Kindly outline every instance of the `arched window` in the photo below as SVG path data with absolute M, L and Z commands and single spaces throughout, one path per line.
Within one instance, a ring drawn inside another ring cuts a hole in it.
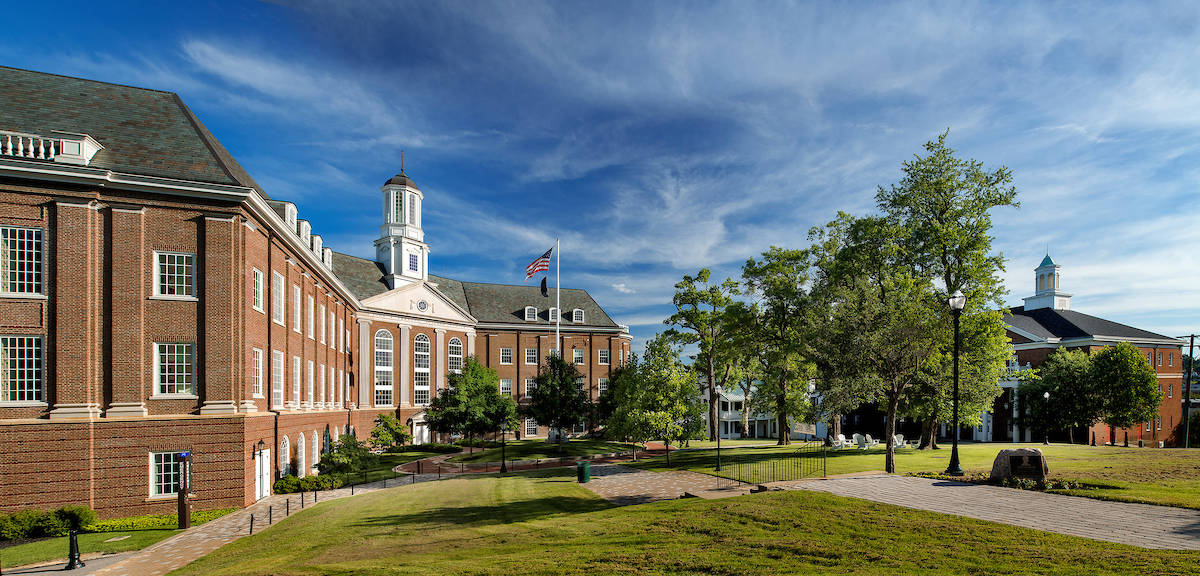
M 339 441 L 340 437 L 340 428 L 334 425 L 331 429 L 332 441 L 335 443 Z
M 409 199 L 408 206 L 409 224 L 417 227 L 416 204 L 416 196 L 414 195 Z
M 290 444 L 288 436 L 284 435 L 280 442 L 279 451 L 279 474 L 281 477 L 291 473 L 290 462 Z
M 531 306 L 526 306 L 524 310 L 524 319 L 528 322 L 532 322 L 537 320 L 538 308 Z
M 400 191 L 394 191 L 394 204 L 391 222 L 399 223 L 403 223 L 404 205 L 403 199 L 404 193 Z
M 578 308 L 573 310 L 572 315 L 572 323 L 583 323 L 585 318 L 583 310 Z
M 375 353 L 375 369 L 374 402 L 375 406 L 393 406 L 393 338 L 390 332 L 386 330 L 378 330 L 375 335 L 374 341 Z
M 417 334 L 414 340 L 414 402 L 419 405 L 429 404 L 430 394 L 430 342 L 428 336 L 424 334 Z
M 312 465 L 314 468 L 319 461 L 321 450 L 320 452 L 321 445 L 318 432 L 314 430 L 311 435 L 312 441 L 312 445 L 311 449 L 312 453 Z
M 461 373 L 463 366 L 463 348 L 461 340 L 457 338 L 452 338 L 448 344 L 448 366 L 449 370 L 456 373 Z
M 305 452 L 306 452 L 306 443 L 304 434 L 302 432 L 298 434 L 297 447 L 297 460 L 296 473 L 297 477 L 301 478 L 305 477 L 307 472 Z

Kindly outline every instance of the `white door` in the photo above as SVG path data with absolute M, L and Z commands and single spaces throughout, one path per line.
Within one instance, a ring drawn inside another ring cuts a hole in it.
M 269 449 L 264 449 L 257 454 L 256 463 L 256 499 L 259 500 L 269 496 L 271 487 L 271 457 Z
M 414 424 L 414 435 L 413 444 L 425 444 L 430 442 L 429 430 L 425 423 L 420 422 Z

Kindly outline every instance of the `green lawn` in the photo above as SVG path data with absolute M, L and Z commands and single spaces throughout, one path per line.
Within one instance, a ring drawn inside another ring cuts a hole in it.
M 1061 492 L 1097 498 L 1177 506 L 1200 509 L 1200 450 L 1105 447 L 1060 444 L 1045 446 L 1034 444 L 1021 445 L 974 443 L 960 445 L 960 462 L 966 473 L 989 473 L 995 456 L 1002 449 L 1016 446 L 1039 447 L 1045 453 L 1052 478 L 1073 480 L 1105 487 Z M 829 475 L 884 469 L 884 455 L 882 447 L 867 451 L 848 449 L 828 452 L 826 466 Z M 948 444 L 935 451 L 908 449 L 897 451 L 896 462 L 898 473 L 943 472 L 947 466 L 951 451 Z M 678 452 L 671 455 L 671 467 L 715 474 L 716 450 Z M 740 457 L 769 458 L 774 454 L 794 452 L 795 447 L 721 449 L 726 464 Z M 632 465 L 653 470 L 668 470 L 664 457 L 656 457 Z M 730 476 L 732 470 L 720 475 Z
M 401 452 L 381 454 L 377 465 L 367 470 L 353 473 L 347 475 L 348 484 L 361 484 L 399 477 L 403 475 L 393 472 L 393 468 L 399 465 L 416 460 L 442 454 L 442 452 L 421 451 L 417 446 Z
M 533 440 L 510 441 L 504 450 L 504 455 L 507 460 L 524 460 L 547 459 L 595 454 L 625 452 L 633 449 L 635 445 L 626 443 L 591 440 L 571 440 L 563 444 L 560 452 L 559 445 L 535 439 Z M 501 458 L 501 448 L 490 448 L 488 449 L 476 449 L 474 453 L 465 452 L 448 460 L 451 462 L 499 462 Z
M 685 499 L 616 509 L 572 481 L 569 469 L 531 475 L 481 476 L 405 486 L 314 506 L 261 533 L 234 542 L 174 573 L 182 575 L 236 575 L 549 574 L 972 574 L 1200 574 L 1200 553 L 1149 550 L 805 491 L 774 492 L 720 500 Z

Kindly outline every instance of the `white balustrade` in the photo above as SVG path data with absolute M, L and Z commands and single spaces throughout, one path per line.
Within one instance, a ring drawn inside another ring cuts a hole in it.
M 0 131 L 0 156 L 6 156 L 30 159 L 53 160 L 61 150 L 60 138 L 50 138 L 38 135 L 5 131 Z

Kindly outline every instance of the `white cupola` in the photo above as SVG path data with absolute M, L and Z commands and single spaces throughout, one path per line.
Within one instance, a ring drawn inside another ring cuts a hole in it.
M 1060 265 L 1056 264 L 1047 254 L 1035 271 L 1035 296 L 1024 298 L 1024 311 L 1046 308 L 1057 310 L 1070 310 L 1070 302 L 1071 294 L 1061 291 Z
M 381 227 L 381 237 L 375 241 L 377 262 L 383 265 L 389 285 L 392 289 L 413 282 L 426 280 L 429 248 L 424 242 L 421 224 L 423 195 L 412 180 L 404 173 L 403 162 L 400 173 L 388 180 L 381 189 L 383 193 L 383 223 Z

